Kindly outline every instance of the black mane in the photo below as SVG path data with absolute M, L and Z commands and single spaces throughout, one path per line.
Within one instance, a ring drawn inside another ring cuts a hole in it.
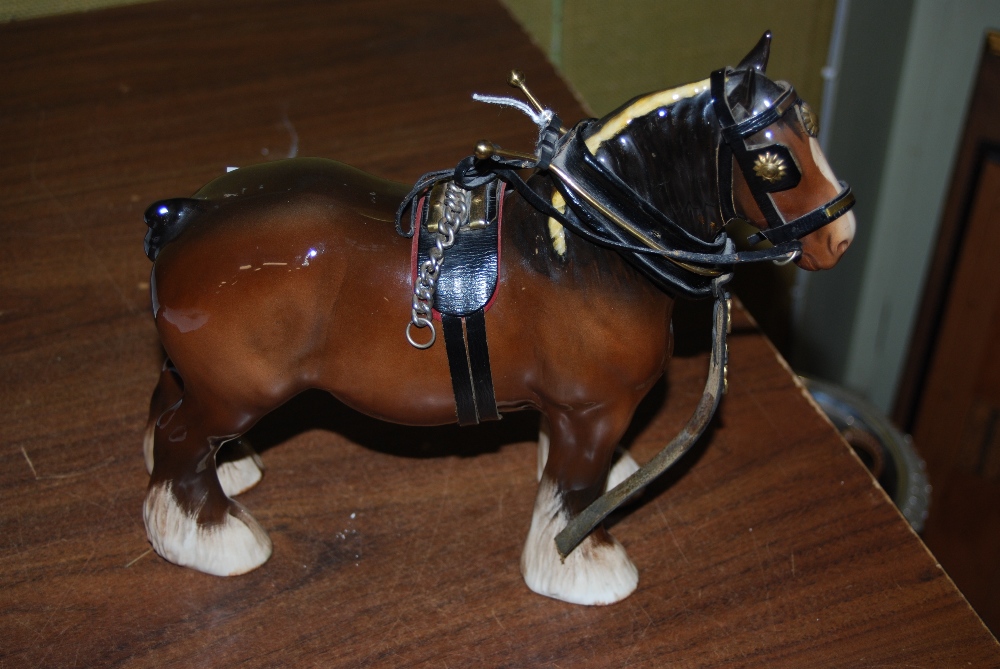
M 721 135 L 709 91 L 705 90 L 693 96 L 663 105 L 644 115 L 632 119 L 624 129 L 602 143 L 596 153 L 599 160 L 631 186 L 637 194 L 689 232 L 706 241 L 714 239 L 725 223 L 720 207 L 716 157 Z M 762 111 L 783 90 L 759 71 L 737 70 L 728 72 L 727 97 L 738 121 Z M 598 128 L 619 114 L 628 114 L 628 108 L 646 95 L 624 105 L 597 123 Z
M 712 106 L 710 92 L 704 91 L 694 96 L 683 99 L 634 119 L 619 133 L 602 143 L 596 153 L 597 158 L 633 188 L 637 194 L 689 232 L 706 241 L 714 240 L 724 223 L 719 204 L 716 152 L 721 137 Z

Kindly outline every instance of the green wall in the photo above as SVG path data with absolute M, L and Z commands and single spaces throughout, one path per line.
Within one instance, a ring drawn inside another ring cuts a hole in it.
M 774 34 L 768 76 L 792 82 L 801 96 L 820 110 L 823 79 L 837 0 L 805 0 L 793 3 L 786 2 L 734 0 L 688 3 L 671 0 L 640 0 L 616 2 L 589 0 L 502 0 L 547 54 L 590 110 L 600 117 L 636 95 L 707 78 L 712 70 L 727 65 L 736 65 L 768 28 Z M 800 272 L 793 266 L 756 265 L 739 270 L 732 286 L 773 342 L 787 355 L 792 349 L 792 289 Z
M 137 4 L 151 0 L 0 0 L 0 21 L 19 20 L 43 16 L 90 10 L 119 5 Z
M 712 70 L 725 65 L 735 65 L 768 28 L 775 34 L 768 73 L 774 78 L 792 81 L 802 97 L 819 109 L 822 87 L 821 71 L 826 61 L 836 0 L 805 0 L 794 2 L 731 0 L 704 2 L 678 2 L 674 0 L 638 0 L 611 2 L 604 0 L 503 0 L 595 114 L 601 116 L 635 95 L 706 78 Z

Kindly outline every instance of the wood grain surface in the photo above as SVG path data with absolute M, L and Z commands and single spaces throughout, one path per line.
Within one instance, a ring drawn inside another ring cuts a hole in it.
M 612 525 L 640 569 L 640 589 L 626 601 L 607 608 L 583 608 L 535 596 L 523 585 L 517 564 L 534 497 L 536 416 L 526 413 L 478 428 L 408 429 L 369 420 L 318 394 L 304 394 L 264 420 L 252 434 L 269 468 L 261 485 L 241 497 L 274 540 L 274 557 L 263 567 L 241 578 L 214 578 L 169 564 L 150 552 L 140 515 L 146 480 L 140 444 L 148 403 L 163 358 L 150 315 L 141 212 L 154 199 L 187 195 L 227 168 L 297 154 L 331 157 L 402 182 L 454 163 L 484 137 L 510 148 L 530 149 L 535 130 L 521 115 L 474 103 L 471 92 L 504 93 L 507 69 L 521 67 L 536 94 L 570 122 L 584 114 L 566 86 L 497 3 L 235 1 L 210 3 L 182 0 L 0 26 L 0 148 L 0 589 L 0 667 L 611 667 L 1000 667 L 999 646 L 862 466 L 806 398 L 788 370 L 743 312 L 738 312 L 731 348 L 730 391 L 709 434 L 689 456 Z M 699 395 L 706 370 L 707 314 L 697 305 L 678 314 L 679 356 L 643 406 L 630 438 L 638 459 L 647 459 L 685 422 Z

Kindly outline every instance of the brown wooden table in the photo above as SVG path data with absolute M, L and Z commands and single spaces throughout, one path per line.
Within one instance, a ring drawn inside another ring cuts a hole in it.
M 483 136 L 513 148 L 530 148 L 535 129 L 520 116 L 470 101 L 471 91 L 502 93 L 508 68 L 521 67 L 538 95 L 571 121 L 584 112 L 538 51 L 496 3 L 243 1 L 159 3 L 0 26 L 0 417 L 0 667 L 196 666 L 561 667 L 654 666 L 917 667 L 1000 666 L 996 642 L 846 446 L 811 405 L 769 344 L 741 312 L 732 341 L 730 392 L 708 437 L 637 505 L 616 519 L 614 529 L 641 570 L 640 590 L 624 602 L 608 608 L 583 608 L 538 597 L 522 584 L 517 562 L 533 503 L 536 417 L 524 413 L 485 428 L 409 430 L 363 418 L 319 394 L 302 396 L 260 424 L 253 435 L 269 467 L 264 482 L 241 498 L 273 537 L 275 555 L 262 569 L 227 580 L 172 566 L 150 552 L 140 514 L 146 478 L 139 442 L 162 356 L 150 316 L 141 212 L 154 199 L 189 194 L 228 167 L 298 154 L 333 157 L 402 182 L 457 161 Z M 697 308 L 678 320 L 680 356 L 643 408 L 631 438 L 639 460 L 649 457 L 685 421 L 701 390 L 708 338 Z

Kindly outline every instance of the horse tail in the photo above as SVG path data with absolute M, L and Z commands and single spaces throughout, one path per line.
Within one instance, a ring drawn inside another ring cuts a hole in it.
M 194 213 L 204 205 L 204 201 L 190 198 L 175 198 L 155 202 L 147 209 L 144 215 L 144 220 L 149 229 L 144 239 L 144 247 L 146 256 L 154 262 L 160 250 L 179 235 L 184 229 Z

